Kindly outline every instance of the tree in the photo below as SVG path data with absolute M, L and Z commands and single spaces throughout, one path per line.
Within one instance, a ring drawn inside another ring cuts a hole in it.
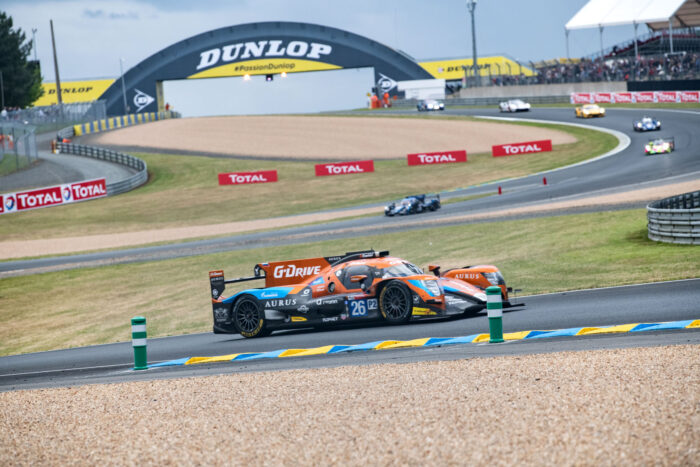
M 31 41 L 27 41 L 24 32 L 20 29 L 13 30 L 13 19 L 5 13 L 0 10 L 0 71 L 2 75 L 5 107 L 18 107 L 23 108 L 29 106 L 40 97 L 43 91 L 41 85 L 42 79 L 38 63 L 27 61 L 32 45 Z

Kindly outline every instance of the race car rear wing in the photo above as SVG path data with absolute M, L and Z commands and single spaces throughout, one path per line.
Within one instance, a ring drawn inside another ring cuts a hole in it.
M 225 280 L 223 270 L 210 271 L 209 276 L 212 296 L 215 300 L 219 298 L 223 292 L 226 284 L 265 279 L 265 288 L 298 284 L 308 278 L 321 273 L 325 269 L 332 266 L 357 259 L 386 256 L 390 253 L 386 251 L 377 252 L 373 250 L 349 252 L 342 255 L 275 262 L 259 263 L 255 265 L 253 276 Z

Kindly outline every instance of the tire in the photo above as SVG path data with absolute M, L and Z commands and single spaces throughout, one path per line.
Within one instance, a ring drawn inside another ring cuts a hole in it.
M 380 311 L 385 321 L 391 324 L 399 324 L 408 322 L 412 315 L 412 309 L 413 307 L 411 293 L 408 287 L 403 283 L 394 279 L 388 283 L 382 290 L 379 296 L 379 305 Z
M 270 334 L 271 331 L 267 328 L 264 316 L 264 310 L 262 310 L 258 301 L 254 298 L 250 296 L 244 296 L 236 302 L 233 308 L 233 321 L 236 331 L 244 337 L 249 338 L 262 337 Z

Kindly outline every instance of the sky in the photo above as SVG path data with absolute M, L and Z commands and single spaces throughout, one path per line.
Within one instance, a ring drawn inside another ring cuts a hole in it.
M 266 21 L 294 21 L 320 24 L 350 31 L 404 52 L 419 60 L 472 57 L 471 21 L 465 0 L 76 0 L 3 0 L 0 6 L 30 38 L 35 28 L 36 51 L 45 81 L 55 81 L 49 20 L 53 18 L 61 80 L 120 77 L 120 58 L 126 70 L 158 51 L 178 41 L 206 31 L 239 24 Z M 189 116 L 232 114 L 302 112 L 364 107 L 372 84 L 372 73 L 365 69 L 292 74 L 285 79 L 266 83 L 260 75 L 244 83 L 240 77 L 165 83 L 165 96 L 172 106 Z M 507 55 L 518 60 L 531 61 L 567 56 L 564 25 L 588 0 L 479 0 L 475 9 L 477 55 Z M 569 36 L 570 57 L 582 57 L 600 50 L 599 31 L 593 29 L 572 31 Z M 631 40 L 634 35 L 632 25 L 606 28 L 603 34 L 604 47 Z

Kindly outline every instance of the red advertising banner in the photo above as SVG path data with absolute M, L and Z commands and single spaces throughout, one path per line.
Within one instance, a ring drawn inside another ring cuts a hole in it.
M 71 184 L 68 188 L 63 190 L 64 202 L 79 201 L 106 196 L 107 195 L 106 186 L 106 179 L 99 179 Z
M 681 91 L 679 92 L 680 98 L 680 102 L 686 103 L 688 102 L 692 103 L 696 103 L 700 102 L 700 91 Z
M 635 101 L 638 103 L 648 103 L 655 102 L 654 97 L 654 92 L 650 91 L 646 92 L 636 92 L 634 93 Z
M 374 172 L 374 167 L 373 160 L 366 160 L 362 161 L 343 162 L 335 163 L 315 164 L 315 172 L 316 176 L 322 176 L 337 175 L 361 173 Z
M 614 102 L 617 103 L 633 103 L 634 101 L 633 97 L 633 93 L 629 92 L 618 92 L 613 94 Z
M 61 186 L 56 186 L 52 187 L 16 193 L 17 211 L 44 207 L 63 203 L 62 192 Z
M 411 154 L 407 154 L 407 162 L 409 166 L 421 165 L 438 164 L 448 163 L 467 162 L 467 155 L 466 150 L 460 150 L 456 151 L 449 151 Z
M 590 93 L 571 93 L 571 103 L 574 104 L 584 104 L 591 103 L 592 101 L 592 94 Z
M 0 208 L 0 214 L 16 212 L 52 206 L 65 204 L 107 196 L 106 183 L 105 179 L 92 180 L 30 190 L 21 192 L 7 193 L 0 195 L 0 201 L 2 205 Z
M 540 140 L 536 141 L 499 145 L 492 146 L 492 151 L 493 157 L 497 157 L 528 153 L 545 152 L 552 151 L 552 144 L 551 140 Z
M 234 185 L 258 183 L 264 183 L 277 182 L 278 180 L 276 170 L 268 170 L 266 171 L 244 172 L 222 173 L 218 174 L 219 185 Z
M 665 103 L 673 103 L 677 102 L 677 92 L 673 91 L 655 91 L 656 102 Z
M 612 93 L 607 92 L 605 93 L 595 93 L 594 96 L 594 102 L 597 103 L 612 103 Z

